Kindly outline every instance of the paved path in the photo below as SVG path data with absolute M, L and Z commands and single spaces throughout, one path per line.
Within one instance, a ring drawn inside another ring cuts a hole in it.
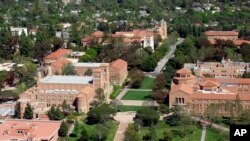
M 118 129 L 117 129 L 115 137 L 113 141 L 123 141 L 125 130 L 126 132 L 126 128 L 127 128 L 129 123 L 133 123 L 133 120 L 136 114 L 136 112 L 118 112 L 114 117 L 115 120 L 120 122 Z
M 119 102 L 121 105 L 134 106 L 158 106 L 158 103 L 156 101 L 150 100 L 119 100 Z
M 126 129 L 128 127 L 128 123 L 124 123 L 120 122 L 118 129 L 117 129 L 115 137 L 113 141 L 123 141 Z
M 128 88 L 124 88 L 116 98 L 117 100 L 121 100 L 124 95 L 126 94 L 129 89 Z
M 164 67 L 166 63 L 167 63 L 170 58 L 174 57 L 173 54 L 174 54 L 176 50 L 176 46 L 182 43 L 184 40 L 183 38 L 178 38 L 178 42 L 177 40 L 176 44 L 170 46 L 170 51 L 168 51 L 168 52 L 158 63 L 158 64 L 153 73 L 160 73 L 161 71 Z
M 226 132 L 229 132 L 229 129 L 223 126 L 213 123 L 212 123 L 212 127 Z M 202 122 L 208 124 L 208 125 L 211 124 L 211 122 L 209 122 L 198 117 L 192 117 L 193 120 Z
M 206 126 L 203 125 L 202 133 L 201 140 L 201 141 L 205 141 L 206 135 Z

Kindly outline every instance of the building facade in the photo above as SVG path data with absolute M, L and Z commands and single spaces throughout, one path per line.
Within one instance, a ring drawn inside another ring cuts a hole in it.
M 200 77 L 204 77 L 221 78 L 241 78 L 245 72 L 249 72 L 250 70 L 250 63 L 242 62 L 234 62 L 229 59 L 225 60 L 224 58 L 220 61 L 222 62 L 199 62 L 198 60 L 196 64 L 185 64 L 184 67 L 191 69 L 195 74 L 196 76 Z
M 236 106 L 237 100 L 242 104 L 243 108 L 250 108 L 250 79 L 234 78 L 203 78 L 194 76 L 190 70 L 184 68 L 176 72 L 171 89 L 169 96 L 169 103 L 170 107 L 177 105 L 181 105 L 190 111 L 193 115 L 197 115 L 202 116 L 206 115 L 210 109 L 211 105 L 216 104 L 222 106 L 218 106 L 213 110 L 218 110 L 220 115 L 224 116 L 228 116 L 232 114 L 235 114 L 236 110 L 234 110 Z M 226 103 L 232 106 L 231 109 L 229 106 L 225 107 Z

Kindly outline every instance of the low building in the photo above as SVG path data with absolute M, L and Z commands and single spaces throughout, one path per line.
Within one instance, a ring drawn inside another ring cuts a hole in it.
M 23 34 L 27 36 L 28 34 L 28 29 L 24 27 L 11 27 L 10 29 L 12 36 L 19 36 L 23 33 L 25 33 Z
M 194 115 L 204 116 L 208 112 L 210 104 L 221 104 L 216 109 L 219 110 L 219 114 L 223 116 L 229 116 L 236 113 L 235 106 L 237 100 L 239 100 L 243 107 L 244 108 L 250 108 L 250 79 L 234 78 L 202 78 L 194 76 L 190 70 L 184 68 L 178 71 L 177 71 L 173 81 L 169 95 L 169 106 L 171 107 L 177 105 L 183 106 Z M 224 107 L 227 105 L 224 103 L 230 103 L 233 107 Z
M 105 39 L 105 37 L 119 38 L 120 38 L 123 43 L 128 45 L 134 42 L 140 43 L 143 48 L 147 47 L 151 47 L 153 51 L 154 49 L 154 38 L 156 34 L 160 35 L 162 39 L 166 39 L 167 37 L 167 25 L 166 21 L 162 20 L 153 28 L 147 29 L 135 29 L 131 31 L 123 31 L 117 32 L 114 34 L 105 35 L 104 32 L 100 31 L 96 31 L 89 36 L 86 37 L 81 40 L 81 42 L 83 46 L 87 46 L 92 43 L 105 43 L 103 44 L 110 42 L 109 40 Z
M 66 57 L 71 54 L 72 50 L 68 49 L 61 48 L 59 49 L 45 57 L 44 60 L 44 61 L 46 65 L 50 65 L 50 64 L 60 58 L 65 57 Z
M 14 65 L 16 65 L 16 63 L 3 63 L 1 64 L 0 65 L 0 71 L 11 71 Z M 17 64 L 17 67 L 22 67 L 25 65 L 23 64 Z
M 235 31 L 206 31 L 205 34 L 206 35 L 208 40 L 211 41 L 213 41 L 217 39 L 224 40 L 237 40 L 238 38 L 239 33 Z
M 57 141 L 58 139 L 58 133 L 61 123 L 61 121 L 52 121 L 32 120 L 5 120 L 0 126 L 1 126 L 0 131 L 0 140 L 3 141 L 49 141 Z
M 184 67 L 194 71 L 192 72 L 194 72 L 196 76 L 200 77 L 204 77 L 223 78 L 241 78 L 245 72 L 250 72 L 250 63 L 242 62 L 234 62 L 229 59 L 225 60 L 224 57 L 221 62 L 199 62 L 198 60 L 196 64 L 191 64 L 189 63 L 184 65 Z

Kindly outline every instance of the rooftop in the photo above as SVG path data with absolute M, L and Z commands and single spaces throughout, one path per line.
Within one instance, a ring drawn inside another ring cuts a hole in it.
M 33 139 L 38 139 L 38 138 L 47 140 L 54 134 L 59 130 L 61 123 L 61 121 L 55 121 L 29 120 L 6 120 L 1 124 L 0 133 L 0 139 L 3 140 L 9 140 L 14 139 L 21 140 Z
M 208 36 L 237 36 L 240 34 L 238 32 L 232 31 L 207 31 L 204 33 Z
M 93 82 L 93 77 L 91 76 L 74 76 L 58 75 L 53 75 L 51 76 L 47 76 L 41 79 L 40 82 L 43 83 L 48 83 L 55 84 L 53 83 L 66 84 L 90 84 L 91 82 L 92 80 Z
M 59 49 L 45 57 L 47 59 L 60 59 L 58 58 L 63 57 L 71 53 L 73 51 L 69 49 L 65 49 L 61 48 Z
M 99 67 L 103 65 L 108 65 L 108 63 L 74 63 L 73 66 L 78 67 Z
M 111 66 L 115 68 L 121 69 L 122 68 L 127 67 L 127 62 L 121 59 L 118 59 L 116 60 L 112 62 L 111 61 Z

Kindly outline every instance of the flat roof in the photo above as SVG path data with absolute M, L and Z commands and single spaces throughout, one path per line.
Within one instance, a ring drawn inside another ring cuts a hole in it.
M 72 64 L 76 67 L 100 67 L 102 65 L 109 65 L 109 63 L 74 63 L 76 64 Z
M 47 83 L 54 84 L 52 83 L 68 84 L 90 84 L 93 80 L 93 76 L 74 76 L 58 75 L 54 75 L 50 76 L 47 76 L 41 79 L 40 82 L 43 83 Z

